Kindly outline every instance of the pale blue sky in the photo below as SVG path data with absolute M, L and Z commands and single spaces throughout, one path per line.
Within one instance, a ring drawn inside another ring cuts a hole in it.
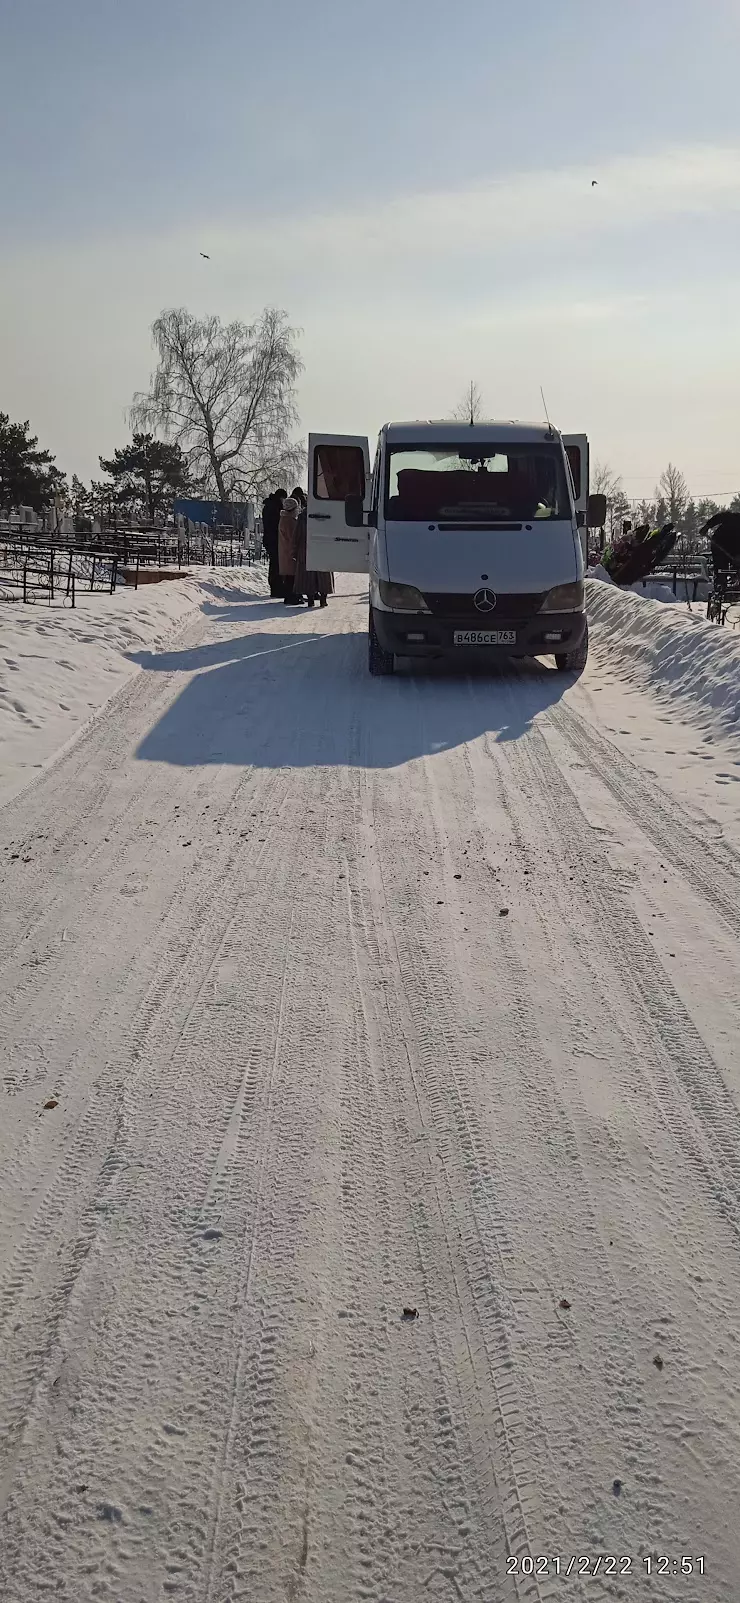
M 740 488 L 736 427 L 740 384 L 740 323 L 735 266 L 740 248 L 740 9 L 734 0 L 507 0 L 395 0 L 360 6 L 349 0 L 273 0 L 264 8 L 237 0 L 0 0 L 2 83 L 0 408 L 30 419 L 63 466 L 87 476 L 126 433 L 124 409 L 152 364 L 148 328 L 163 304 L 250 318 L 267 302 L 284 305 L 303 330 L 302 427 L 374 431 L 386 417 L 447 412 L 472 375 L 494 415 L 540 415 L 539 384 L 558 424 L 588 430 L 597 453 L 623 471 L 628 492 L 646 492 L 670 455 L 683 465 L 697 494 Z

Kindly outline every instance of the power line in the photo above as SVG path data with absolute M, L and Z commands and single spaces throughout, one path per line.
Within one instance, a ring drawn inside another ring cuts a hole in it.
M 709 490 L 703 488 L 697 489 L 688 486 L 688 494 L 691 499 L 713 499 L 725 497 L 734 498 L 735 495 L 740 495 L 740 471 L 733 476 L 729 487 Z M 660 484 L 651 476 L 618 474 L 618 488 L 630 483 L 643 485 L 647 487 L 646 499 L 662 494 Z M 638 498 L 640 491 L 625 492 L 634 498 Z
M 618 477 L 632 482 L 637 481 L 648 483 L 653 483 L 653 476 L 649 474 L 623 474 L 619 473 Z M 740 482 L 740 470 L 732 473 L 728 472 L 727 477 L 734 484 Z
M 725 489 L 720 491 L 694 490 L 688 489 L 689 496 L 693 499 L 711 499 L 720 496 L 728 496 L 732 497 L 737 492 Z M 665 496 L 665 492 L 661 491 L 659 486 L 653 486 L 649 493 L 653 498 L 657 492 L 659 496 Z

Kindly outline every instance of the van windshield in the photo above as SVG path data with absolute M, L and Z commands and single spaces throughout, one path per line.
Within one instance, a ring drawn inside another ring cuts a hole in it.
M 468 445 L 430 447 L 410 445 L 389 448 L 385 506 L 386 518 L 395 521 L 478 524 L 570 520 L 573 515 L 562 449 L 559 444 L 515 444 L 497 445 L 473 441 Z

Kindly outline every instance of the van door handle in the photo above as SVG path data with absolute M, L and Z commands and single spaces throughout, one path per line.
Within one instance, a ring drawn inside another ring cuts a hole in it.
M 310 519 L 319 520 L 329 520 L 331 514 L 315 513 L 308 514 Z

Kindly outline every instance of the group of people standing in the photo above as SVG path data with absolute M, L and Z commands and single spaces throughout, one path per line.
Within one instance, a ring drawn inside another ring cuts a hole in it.
M 327 598 L 334 590 L 333 573 L 307 569 L 307 506 L 305 492 L 297 486 L 289 497 L 285 489 L 278 489 L 268 496 L 262 507 L 263 545 L 268 557 L 269 565 L 268 571 L 270 594 L 274 599 L 283 599 L 285 606 L 306 604 L 312 608 L 318 598 L 321 607 L 327 606 Z

